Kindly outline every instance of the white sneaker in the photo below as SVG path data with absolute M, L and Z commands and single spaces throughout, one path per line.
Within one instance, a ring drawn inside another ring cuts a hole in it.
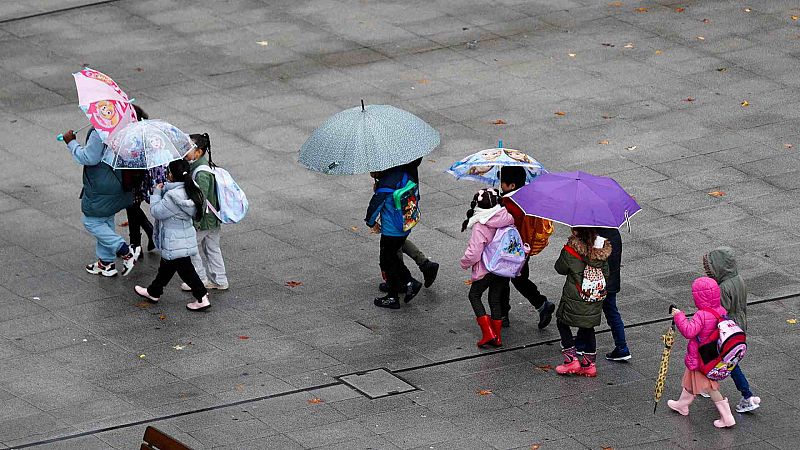
M 149 301 L 155 303 L 159 302 L 159 298 L 153 297 L 149 294 L 146 288 L 136 285 L 134 289 L 136 293 L 140 296 L 145 298 Z
M 742 398 L 736 406 L 736 412 L 742 413 L 752 411 L 760 407 L 760 398 L 756 396 L 753 396 L 747 399 Z
M 139 257 L 141 252 L 141 246 L 137 246 L 135 247 L 131 247 L 128 254 L 122 257 L 122 262 L 123 268 L 121 272 L 122 276 L 127 276 L 131 272 Z
M 183 282 L 182 282 L 180 286 L 180 290 L 183 291 L 187 292 L 191 292 L 192 289 L 191 288 L 187 283 Z
M 111 263 L 107 265 L 98 260 L 92 264 L 85 266 L 86 271 L 91 274 L 100 275 L 107 277 L 111 277 L 116 276 L 118 272 L 115 267 L 115 263 Z
M 221 290 L 228 290 L 229 287 L 227 283 L 223 285 L 214 283 L 207 280 L 203 282 L 206 289 Z
M 202 300 L 193 302 L 186 305 L 186 308 L 193 311 L 201 311 L 206 309 L 210 307 L 211 305 L 207 295 L 203 296 Z
M 710 395 L 705 392 L 701 392 L 699 395 L 705 398 L 710 398 Z

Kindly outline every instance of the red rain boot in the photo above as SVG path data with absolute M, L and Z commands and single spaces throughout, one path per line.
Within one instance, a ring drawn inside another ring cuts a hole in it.
M 491 319 L 491 327 L 493 332 L 495 336 L 495 341 L 492 345 L 498 347 L 502 346 L 501 334 L 502 326 L 502 320 L 495 320 Z
M 494 344 L 496 337 L 493 331 L 490 323 L 490 319 L 488 315 L 484 315 L 475 318 L 480 328 L 482 333 L 482 337 L 477 344 L 479 347 L 483 347 L 489 344 Z
M 564 364 L 558 365 L 555 369 L 557 373 L 562 375 L 576 373 L 580 370 L 580 363 L 578 360 L 576 350 L 574 346 L 573 347 L 562 349 L 562 354 L 564 358 Z

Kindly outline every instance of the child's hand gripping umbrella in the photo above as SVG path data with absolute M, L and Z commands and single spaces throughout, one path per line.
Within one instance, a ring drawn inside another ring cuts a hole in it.
M 656 411 L 658 403 L 662 397 L 669 366 L 669 362 L 671 351 L 675 338 L 675 325 L 673 320 L 670 327 L 665 334 L 660 337 L 664 343 L 664 347 L 660 364 L 659 371 L 656 381 L 654 396 L 654 415 Z M 670 313 L 674 310 L 678 310 L 674 305 L 670 305 Z

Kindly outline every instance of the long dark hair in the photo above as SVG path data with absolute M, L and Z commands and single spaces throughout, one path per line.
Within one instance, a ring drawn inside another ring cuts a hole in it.
M 203 194 L 193 181 L 189 163 L 182 159 L 169 162 L 168 169 L 172 177 L 172 181 L 177 182 L 183 182 L 185 190 L 191 201 L 195 204 L 196 211 L 193 219 L 200 220 L 203 215 L 204 199 Z
M 500 195 L 496 189 L 480 189 L 473 197 L 473 199 L 470 204 L 470 208 L 466 213 L 466 218 L 462 224 L 461 232 L 464 232 L 467 228 L 470 218 L 474 215 L 476 207 L 483 209 L 491 209 L 499 203 Z
M 203 150 L 204 154 L 208 156 L 208 163 L 210 167 L 217 167 L 217 166 L 212 159 L 210 139 L 208 133 L 203 133 L 201 134 L 191 134 L 190 137 L 194 143 L 199 149 Z

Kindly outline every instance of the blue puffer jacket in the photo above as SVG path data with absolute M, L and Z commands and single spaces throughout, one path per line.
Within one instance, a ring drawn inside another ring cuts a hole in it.
M 192 220 L 196 210 L 195 205 L 187 195 L 183 183 L 173 182 L 167 182 L 162 190 L 156 188 L 151 196 L 151 203 L 150 210 L 152 215 L 156 220 L 153 237 L 156 247 L 160 250 L 162 258 L 170 260 L 196 255 L 198 251 L 196 239 L 196 233 Z
M 392 193 L 380 192 L 383 190 L 392 190 L 400 188 L 404 186 L 403 179 L 409 180 L 409 176 L 402 166 L 397 168 L 387 170 L 376 183 L 375 190 L 368 207 L 365 219 L 366 225 L 370 227 L 374 226 L 379 216 L 381 220 L 381 235 L 398 237 L 410 235 L 410 231 L 403 231 L 404 224 L 404 220 L 403 212 L 395 208 Z

